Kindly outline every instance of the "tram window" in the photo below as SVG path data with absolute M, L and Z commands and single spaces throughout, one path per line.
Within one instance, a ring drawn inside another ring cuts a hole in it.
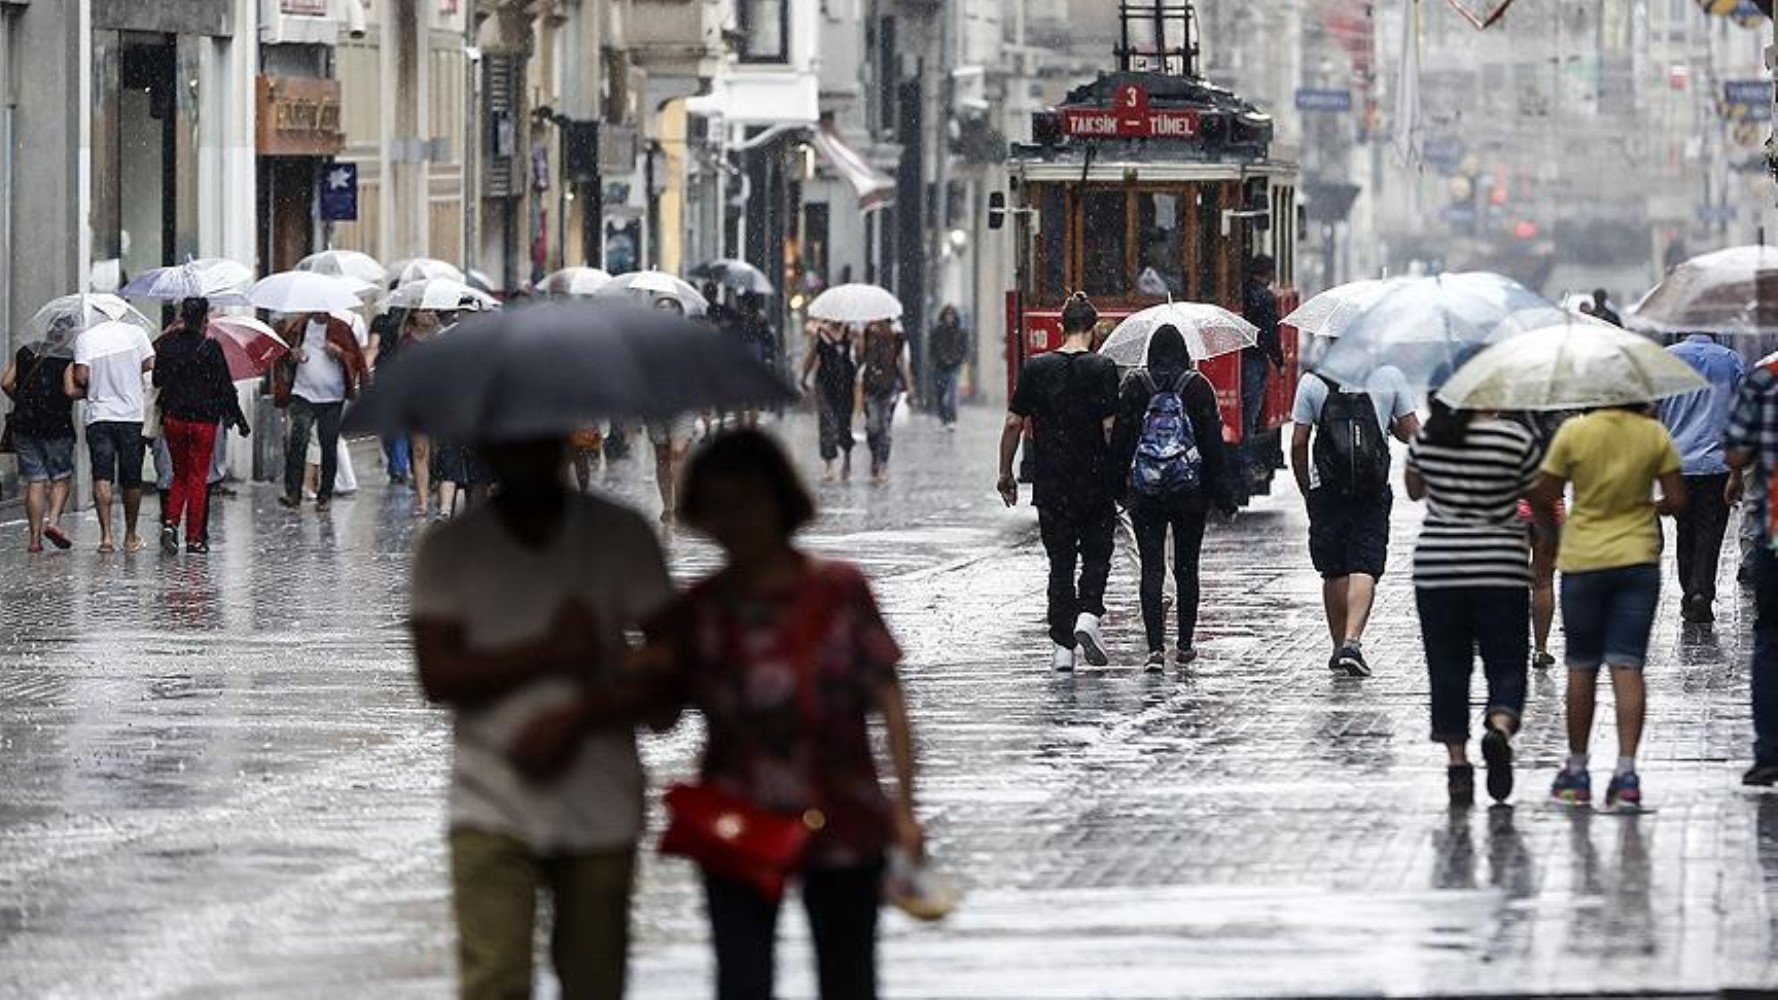
M 1221 185 L 1208 183 L 1198 186 L 1198 217 L 1197 236 L 1199 241 L 1195 274 L 1192 282 L 1191 297 L 1195 302 L 1220 303 L 1222 290 L 1219 285 L 1218 276 L 1221 257 Z
M 1067 220 L 1063 188 L 1055 183 L 1036 186 L 1031 202 L 1038 210 L 1036 224 L 1040 230 L 1035 293 L 1041 298 L 1061 298 L 1065 293 L 1066 240 Z
M 1127 204 L 1125 191 L 1117 190 L 1088 191 L 1082 198 L 1082 286 L 1089 295 L 1122 297 L 1126 294 L 1128 282 L 1126 270 L 1127 220 Z
M 1175 193 L 1141 192 L 1138 196 L 1137 224 L 1140 243 L 1139 269 L 1135 289 L 1135 294 L 1159 298 L 1184 299 L 1186 295 L 1184 268 L 1184 221 L 1181 196 Z

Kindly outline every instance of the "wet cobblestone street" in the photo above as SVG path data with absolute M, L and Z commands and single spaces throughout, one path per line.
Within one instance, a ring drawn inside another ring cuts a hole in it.
M 991 492 L 997 415 L 978 410 L 953 435 L 918 417 L 901 430 L 892 485 L 823 485 L 810 547 L 864 564 L 908 657 L 904 670 L 923 756 L 923 805 L 935 852 L 966 893 L 960 912 L 940 926 L 885 917 L 884 988 L 890 997 L 1099 997 L 1675 993 L 1778 989 L 1778 798 L 1739 787 L 1750 744 L 1746 655 L 1752 611 L 1727 576 L 1714 629 L 1683 628 L 1669 586 L 1650 656 L 1650 723 L 1641 759 L 1650 812 L 1635 818 L 1561 810 L 1544 800 L 1563 747 L 1560 674 L 1534 677 L 1513 807 L 1447 810 L 1441 748 L 1427 741 L 1427 685 L 1406 569 L 1418 510 L 1404 500 L 1367 648 L 1377 675 L 1363 682 L 1330 676 L 1317 580 L 1308 569 L 1300 504 L 1289 486 L 1208 536 L 1198 663 L 1145 675 L 1132 557 L 1113 563 L 1110 667 L 1052 674 L 1042 625 L 1044 565 L 1031 509 L 1004 510 Z M 26 557 L 20 523 L 0 530 L 0 997 L 438 997 L 448 993 L 454 960 L 443 839 L 447 720 L 418 696 L 404 628 L 407 558 L 418 528 L 407 493 L 374 485 L 325 514 L 284 512 L 267 486 L 222 502 L 211 556 L 97 555 L 94 523 L 78 521 L 75 551 Z M 688 867 L 643 853 L 631 995 L 644 999 L 706 996 L 710 966 L 699 892 Z M 644 743 L 655 786 L 688 772 L 698 732 L 690 725 Z M 785 996 L 812 995 L 807 935 L 791 906 L 779 966 Z M 653 509 L 650 463 L 626 461 L 603 473 L 603 486 Z M 689 577 L 712 564 L 708 546 L 682 537 L 672 544 L 676 572 Z M 785 428 L 800 457 L 813 456 L 813 427 L 796 417 Z M 1612 747 L 1608 693 L 1596 742 Z

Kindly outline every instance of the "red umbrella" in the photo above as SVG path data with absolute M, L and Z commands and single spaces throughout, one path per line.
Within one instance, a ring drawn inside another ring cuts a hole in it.
M 274 362 L 288 353 L 288 347 L 270 326 L 250 316 L 225 315 L 211 317 L 206 328 L 206 335 L 220 344 L 227 362 L 231 378 L 238 381 L 262 377 Z

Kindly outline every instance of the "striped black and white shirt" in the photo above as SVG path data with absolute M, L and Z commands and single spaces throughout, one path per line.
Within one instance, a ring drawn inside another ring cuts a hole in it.
M 1426 515 L 1414 559 L 1415 586 L 1432 589 L 1468 587 L 1493 588 L 1528 588 L 1531 582 L 1528 531 L 1518 512 L 1518 499 L 1535 483 L 1543 451 L 1534 434 L 1521 424 L 1500 419 L 1477 419 L 1469 426 L 1462 443 L 1454 447 L 1432 444 L 1423 430 L 1409 448 L 1408 468 L 1421 476 L 1426 486 Z

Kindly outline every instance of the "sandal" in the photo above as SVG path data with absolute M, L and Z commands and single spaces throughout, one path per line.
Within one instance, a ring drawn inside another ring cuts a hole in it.
M 43 533 L 45 538 L 58 548 L 66 550 L 72 547 L 73 542 L 60 527 L 54 525 L 45 527 Z
M 129 553 L 138 553 L 144 550 L 146 544 L 139 536 L 133 540 L 125 542 L 125 551 Z
M 41 554 L 44 550 L 42 544 L 39 542 L 28 543 L 26 550 L 28 554 Z
M 98 553 L 103 554 L 110 554 L 116 551 L 115 547 L 112 543 L 104 542 L 99 545 L 97 549 Z

